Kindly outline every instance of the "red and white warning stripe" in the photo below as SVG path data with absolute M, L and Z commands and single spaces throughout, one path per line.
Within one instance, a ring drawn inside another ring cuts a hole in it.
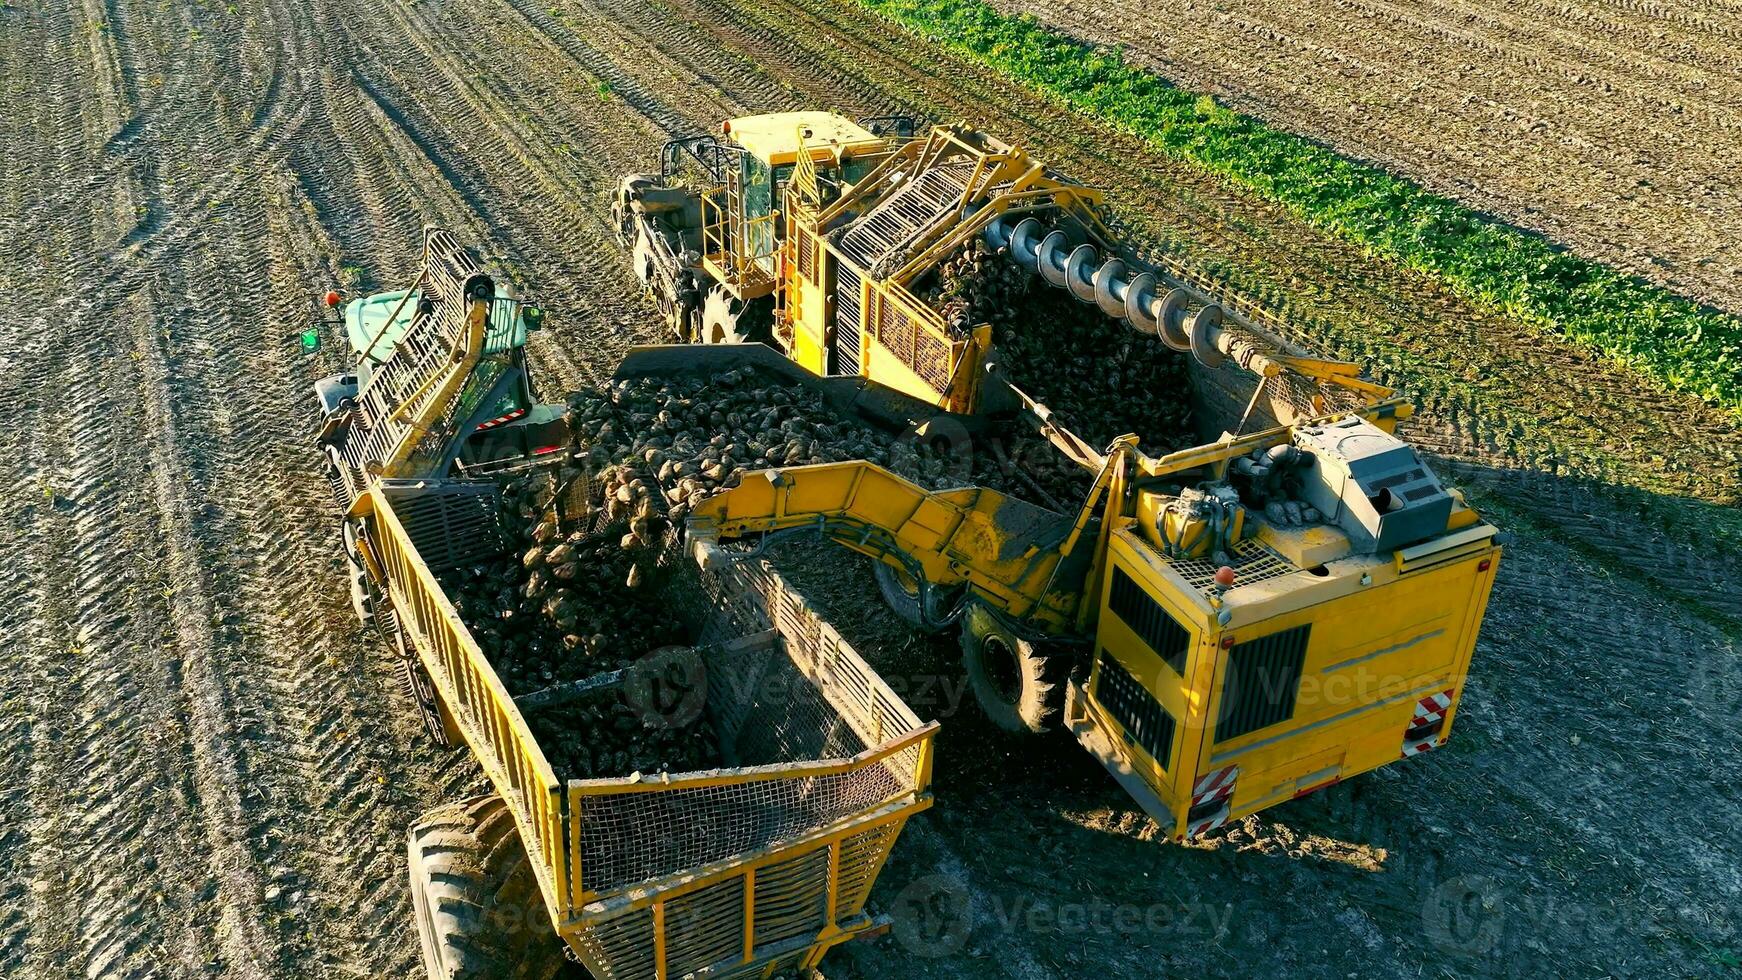
M 1226 823 L 1230 812 L 1229 801 L 1234 790 L 1239 768 L 1237 764 L 1200 775 L 1194 784 L 1190 812 L 1198 815 L 1197 819 L 1191 819 L 1186 828 L 1186 838 L 1197 837 Z M 1203 811 L 1216 804 L 1220 804 L 1210 814 Z
M 1403 746 L 1401 758 L 1407 758 L 1431 750 L 1441 743 L 1440 727 L 1450 709 L 1453 692 L 1449 690 L 1424 697 L 1418 700 L 1406 733 L 1436 725 L 1432 734 L 1425 738 L 1406 740 Z
M 518 409 L 479 424 L 474 431 L 484 431 L 521 417 L 526 414 L 527 409 Z

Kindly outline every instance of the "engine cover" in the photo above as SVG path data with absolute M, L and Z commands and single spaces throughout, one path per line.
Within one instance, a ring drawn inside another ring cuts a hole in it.
M 1411 447 L 1362 418 L 1351 417 L 1329 424 L 1296 430 L 1295 444 L 1313 456 L 1313 465 L 1303 476 L 1302 496 L 1348 535 L 1356 553 L 1382 553 L 1422 541 L 1445 530 L 1452 510 L 1452 497 Z

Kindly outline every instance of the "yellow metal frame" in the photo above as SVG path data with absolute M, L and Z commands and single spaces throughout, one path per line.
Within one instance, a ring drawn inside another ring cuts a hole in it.
M 658 967 L 647 980 L 667 980 L 665 961 L 675 942 L 664 921 L 666 907 L 711 886 L 741 882 L 746 895 L 740 966 L 751 967 L 793 955 L 813 967 L 831 947 L 873 928 L 862 907 L 905 820 L 929 808 L 935 722 L 920 725 L 888 686 L 836 636 L 826 652 L 837 671 L 848 657 L 865 674 L 875 706 L 867 718 L 874 746 L 851 758 L 670 775 L 656 780 L 607 779 L 559 781 L 515 703 L 422 558 L 386 498 L 376 488 L 364 494 L 352 513 L 370 518 L 372 530 L 362 550 L 366 567 L 381 581 L 420 660 L 428 670 L 446 713 L 513 814 L 556 931 L 587 960 L 601 969 L 611 964 L 598 958 L 612 940 L 612 922 L 637 910 L 652 909 L 654 954 Z M 586 809 L 601 798 L 787 781 L 797 785 L 878 766 L 888 768 L 904 788 L 848 817 L 799 836 L 713 863 L 602 892 L 583 888 L 580 861 Z M 819 928 L 773 943 L 760 943 L 753 899 L 758 872 L 827 850 L 829 874 L 820 893 L 827 913 Z M 851 892 L 844 885 L 843 847 L 854 840 L 873 840 L 878 849 L 855 855 Z M 831 629 L 818 621 L 804 626 L 782 621 L 777 627 L 813 634 Z M 866 718 L 865 707 L 841 706 L 843 716 Z
M 1190 636 L 1184 676 L 1176 675 L 1115 615 L 1101 615 L 1095 646 L 1117 660 L 1173 716 L 1176 726 L 1169 759 L 1153 759 L 1140 745 L 1104 734 L 1124 730 L 1100 699 L 1101 665 L 1097 656 L 1088 677 L 1073 692 L 1072 729 L 1173 837 L 1184 835 L 1194 779 L 1233 764 L 1242 767 L 1226 819 L 1232 820 L 1401 759 L 1402 736 L 1419 696 L 1453 691 L 1446 721 L 1436 737 L 1441 744 L 1449 737 L 1501 554 L 1491 527 L 1480 525 L 1478 550 L 1440 542 L 1449 557 L 1413 572 L 1399 570 L 1387 556 L 1344 562 L 1329 576 L 1304 589 L 1296 583 L 1258 583 L 1226 594 L 1238 615 L 1227 627 L 1217 623 L 1218 604 L 1184 581 L 1135 534 L 1117 535 L 1108 562 L 1120 564 Z M 1212 738 L 1225 686 L 1224 651 L 1231 646 L 1307 624 L 1313 628 L 1303 661 L 1302 688 L 1315 700 L 1300 702 L 1288 719 L 1218 744 Z M 1104 582 L 1096 602 L 1105 610 L 1110 599 Z
M 373 518 L 372 550 L 396 612 L 431 677 L 455 725 L 515 818 L 554 924 L 559 921 L 556 910 L 568 908 L 563 789 L 522 715 L 455 609 L 420 556 L 388 501 L 375 489 L 360 498 L 361 512 Z
M 567 785 L 571 832 L 571 858 L 568 891 L 577 909 L 613 895 L 585 889 L 579 854 L 584 812 L 590 799 L 642 793 L 660 793 L 709 788 L 739 787 L 762 782 L 785 780 L 803 780 L 855 772 L 873 766 L 890 766 L 895 756 L 916 749 L 915 771 L 910 778 L 921 788 L 929 785 L 933 738 L 939 726 L 933 721 L 846 760 L 783 764 L 682 774 L 656 779 L 611 778 L 569 781 Z M 764 863 L 774 856 L 766 856 L 745 862 L 735 861 L 711 874 L 687 869 L 674 877 L 686 882 L 711 881 L 732 873 L 734 868 Z M 615 893 L 635 908 L 648 896 L 677 897 L 690 889 L 681 889 L 668 896 L 655 884 Z M 874 805 L 880 808 L 910 794 L 904 790 Z
M 761 261 L 776 256 L 779 250 L 779 237 L 775 232 L 780 211 L 772 207 L 768 215 L 752 219 L 745 218 L 742 196 L 741 176 L 736 169 L 729 169 L 726 180 L 717 193 L 708 193 L 701 196 L 703 219 L 703 265 L 709 275 L 724 285 L 741 299 L 753 299 L 773 293 L 778 285 L 777 278 L 761 267 Z M 758 229 L 769 230 L 768 238 L 773 245 L 769 251 L 751 253 L 746 250 Z
M 1329 416 L 1155 458 L 1138 453 L 1133 436 L 1120 437 L 1096 463 L 1097 479 L 1073 522 L 1042 534 L 1029 511 L 1004 521 L 1005 495 L 981 487 L 929 492 L 865 460 L 748 473 L 739 486 L 703 501 L 691 514 L 690 533 L 703 549 L 746 534 L 812 527 L 836 542 L 944 587 L 969 584 L 975 598 L 1039 632 L 1093 636 L 1174 718 L 1177 728 L 1169 759 L 1150 759 L 1099 700 L 1099 659 L 1083 685 L 1073 685 L 1069 723 L 1080 740 L 1170 833 L 1183 833 L 1194 779 L 1223 765 L 1245 765 L 1230 806 L 1233 818 L 1397 760 L 1416 698 L 1450 690 L 1455 710 L 1500 556 L 1494 529 L 1459 504 L 1442 536 L 1388 555 L 1350 555 L 1345 544 L 1334 562 L 1305 577 L 1287 565 L 1282 575 L 1217 590 L 1201 567 L 1192 581 L 1145 539 L 1138 515 L 1148 490 L 1136 481 L 1200 470 L 1202 479 L 1221 479 L 1234 458 L 1291 440 L 1293 429 L 1338 417 Z M 1287 718 L 1218 746 L 1209 737 L 1222 695 L 1224 648 L 1311 623 L 1305 666 L 1354 688 L 1345 711 L 1298 701 Z M 1110 609 L 1111 569 L 1118 565 L 1189 637 L 1184 673 L 1176 676 Z M 1411 410 L 1400 398 L 1369 404 L 1358 413 L 1388 431 Z M 1092 534 L 1094 551 L 1082 582 L 1060 582 L 1058 573 Z M 1359 673 L 1373 667 L 1389 672 L 1376 681 Z

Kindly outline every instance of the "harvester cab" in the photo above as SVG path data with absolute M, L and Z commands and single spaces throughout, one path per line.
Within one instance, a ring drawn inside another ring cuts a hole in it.
M 772 339 L 783 266 L 782 250 L 788 223 L 796 212 L 814 213 L 872 171 L 888 152 L 914 132 L 913 120 L 895 116 L 855 121 L 827 112 L 786 112 L 743 117 L 723 122 L 718 133 L 670 140 L 661 152 L 661 172 L 630 174 L 621 181 L 613 201 L 613 215 L 621 243 L 630 250 L 633 271 L 647 286 L 675 338 L 683 342 L 721 343 L 766 342 Z

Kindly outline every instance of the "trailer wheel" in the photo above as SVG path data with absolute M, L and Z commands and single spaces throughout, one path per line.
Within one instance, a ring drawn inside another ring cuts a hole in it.
M 499 796 L 486 796 L 440 807 L 424 814 L 408 833 L 408 862 L 415 920 L 426 970 L 431 980 L 550 980 L 566 967 L 563 944 L 552 928 L 545 903 L 510 812 Z
M 395 630 L 396 649 L 401 661 L 403 674 L 407 689 L 422 718 L 425 730 L 432 742 L 441 750 L 451 750 L 455 744 L 444 721 L 441 705 L 432 678 L 407 637 L 404 628 Z
M 984 606 L 975 602 L 962 615 L 961 640 L 964 667 L 969 684 L 983 713 L 999 728 L 1015 734 L 1039 734 L 1055 729 L 1061 716 L 1065 691 L 1066 656 L 1050 655 L 1033 642 L 1016 635 Z
M 879 561 L 874 564 L 874 576 L 883 599 L 894 614 L 912 629 L 927 634 L 940 633 L 950 625 L 949 616 L 954 595 L 952 591 L 933 586 L 924 590 L 925 602 L 922 610 L 920 586 L 913 576 L 884 562 Z

